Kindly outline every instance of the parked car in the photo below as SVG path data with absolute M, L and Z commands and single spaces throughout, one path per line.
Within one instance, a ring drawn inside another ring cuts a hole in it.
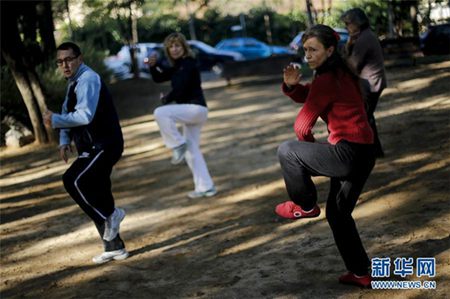
M 132 75 L 130 71 L 130 65 L 127 64 L 121 59 L 117 56 L 110 56 L 110 57 L 105 58 L 104 63 L 108 70 L 110 70 L 114 78 L 121 80 L 123 80 L 128 79 L 132 77 Z
M 302 43 L 302 38 L 304 31 L 302 31 L 297 34 L 289 44 L 289 48 L 296 52 L 301 51 L 303 46 Z M 347 30 L 343 28 L 332 28 L 339 34 L 340 38 L 338 45 L 338 47 L 340 47 L 346 44 L 349 38 L 349 34 Z
M 238 52 L 219 50 L 203 42 L 194 40 L 189 40 L 188 42 L 196 57 L 200 71 L 213 71 L 219 74 L 223 69 L 223 63 L 227 61 L 233 61 L 244 60 L 244 57 Z M 157 53 L 159 63 L 168 65 L 168 62 L 164 52 L 164 48 L 162 43 L 138 43 L 136 46 L 136 52 L 138 65 L 141 72 L 149 73 L 148 65 L 144 64 L 144 60 L 154 53 Z M 130 69 L 131 67 L 131 58 L 128 45 L 124 45 L 117 54 L 117 59 L 120 61 Z
M 148 66 L 144 63 L 144 59 L 150 56 L 154 52 L 158 53 L 158 56 L 161 57 L 163 56 L 163 48 L 162 44 L 158 43 L 138 43 L 135 47 L 136 54 L 138 66 L 141 72 L 148 72 Z M 130 50 L 128 45 L 124 45 L 117 54 L 118 61 L 120 60 L 131 69 L 131 61 Z
M 235 38 L 225 39 L 219 42 L 215 47 L 216 49 L 233 51 L 241 53 L 247 60 L 251 59 L 255 59 L 268 57 L 274 55 L 291 54 L 295 54 L 286 47 L 278 46 L 272 46 L 265 43 L 254 38 L 248 37 L 241 37 Z
M 430 26 L 426 32 L 420 36 L 420 47 L 424 55 L 443 55 L 450 54 L 450 23 L 445 23 L 447 24 L 442 24 Z
M 244 56 L 238 52 L 217 49 L 203 42 L 194 40 L 189 40 L 188 43 L 195 54 L 198 64 L 200 71 L 209 71 L 211 70 L 220 75 L 223 70 L 223 64 L 228 61 L 239 61 L 244 60 Z

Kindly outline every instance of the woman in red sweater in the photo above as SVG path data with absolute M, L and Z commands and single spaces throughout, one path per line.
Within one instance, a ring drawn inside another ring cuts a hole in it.
M 315 71 L 314 78 L 311 84 L 300 85 L 301 73 L 293 64 L 284 69 L 284 81 L 282 87 L 283 92 L 293 100 L 304 104 L 295 121 L 294 127 L 298 140 L 287 141 L 281 144 L 278 150 L 278 154 L 287 191 L 291 200 L 278 205 L 275 211 L 279 216 L 290 219 L 318 217 L 321 210 L 317 204 L 317 192 L 311 176 L 329 176 L 331 181 L 326 210 L 326 216 L 333 233 L 336 244 L 349 272 L 339 278 L 340 283 L 353 284 L 365 287 L 370 287 L 371 278 L 369 272 L 370 261 L 362 244 L 353 218 L 351 214 L 366 181 L 374 165 L 373 132 L 368 122 L 357 78 L 350 70 L 336 50 L 339 36 L 332 28 L 324 25 L 315 25 L 306 31 L 302 38 L 306 59 L 311 69 Z M 328 143 L 315 142 L 312 129 L 319 117 L 325 121 L 329 132 Z

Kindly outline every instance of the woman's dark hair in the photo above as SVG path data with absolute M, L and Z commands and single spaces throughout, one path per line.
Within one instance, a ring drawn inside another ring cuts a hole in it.
M 356 26 L 361 30 L 362 30 L 369 27 L 370 25 L 369 20 L 367 16 L 362 9 L 358 8 L 354 8 L 349 10 L 348 10 L 342 14 L 341 19 L 344 23 L 348 24 L 348 23 L 352 24 Z
M 316 38 L 324 45 L 326 49 L 330 48 L 332 45 L 336 50 L 338 41 L 338 36 L 336 36 L 337 33 L 330 27 L 325 25 L 319 24 L 308 28 L 304 33 L 302 37 L 302 44 L 304 44 L 305 43 L 307 39 L 314 37 Z
M 316 74 L 320 74 L 326 71 L 332 70 L 336 74 L 338 69 L 342 69 L 343 71 L 347 72 L 353 76 L 351 77 L 358 78 L 355 74 L 343 59 L 339 53 L 338 48 L 339 34 L 330 27 L 322 24 L 318 24 L 311 27 L 307 29 L 304 33 L 302 37 L 302 42 L 304 45 L 307 39 L 315 37 L 320 43 L 324 45 L 325 49 L 332 47 L 334 47 L 334 51 L 321 66 L 316 69 Z
M 80 54 L 81 56 L 81 51 L 78 45 L 72 42 L 64 42 L 58 46 L 56 50 L 58 51 L 61 50 L 67 50 L 72 49 L 73 53 L 78 57 Z

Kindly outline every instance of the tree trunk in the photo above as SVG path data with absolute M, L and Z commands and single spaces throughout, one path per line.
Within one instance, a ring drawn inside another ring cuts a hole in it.
M 307 13 L 308 17 L 308 27 L 313 26 L 314 24 L 314 19 L 312 15 L 311 7 L 312 5 L 310 0 L 305 0 L 306 4 Z
M 33 36 L 36 36 L 33 32 L 33 25 L 36 30 L 33 14 L 35 8 L 33 3 L 27 2 L 20 3 L 18 2 L 1 2 L 1 22 L 2 28 L 9 28 L 1 33 L 1 50 L 2 56 L 12 74 L 27 109 L 30 120 L 33 128 L 36 143 L 44 143 L 48 142 L 48 137 L 42 119 L 42 114 L 38 104 L 39 101 L 41 108 L 46 110 L 45 99 L 34 69 L 34 58 L 31 54 L 34 50 Z M 22 33 L 26 43 L 33 46 L 32 48 L 25 47 L 21 37 Z M 25 32 L 19 32 L 19 20 L 23 20 L 20 24 Z M 26 49 L 30 51 L 30 53 L 26 53 Z M 33 75 L 30 78 L 29 74 Z
M 418 38 L 419 36 L 419 24 L 417 19 L 418 11 L 418 1 L 414 1 L 410 8 L 410 14 L 413 30 L 413 34 L 415 38 Z
M 29 69 L 28 68 L 27 73 L 29 80 L 29 82 L 36 100 L 41 116 L 48 109 L 46 103 L 46 97 L 44 94 L 42 85 L 34 69 Z M 56 135 L 54 130 L 50 127 L 48 127 L 44 126 L 48 139 L 49 142 L 53 143 L 57 143 L 58 139 Z
M 388 38 L 394 38 L 395 35 L 394 30 L 394 13 L 392 0 L 389 0 L 388 5 Z
M 137 60 L 137 53 L 138 51 L 136 47 L 137 43 L 137 28 L 136 31 L 136 36 L 134 36 L 133 31 L 134 22 L 136 22 L 136 20 L 132 20 L 135 18 L 134 13 L 134 1 L 132 0 L 129 3 L 129 21 L 128 19 L 131 39 L 130 46 L 130 55 L 131 59 L 134 78 L 139 78 L 140 74 L 139 64 Z
M 2 54 L 15 80 L 17 86 L 22 96 L 28 112 L 33 128 L 35 139 L 38 143 L 46 143 L 48 140 L 46 135 L 46 131 L 43 125 L 41 115 L 38 108 L 26 73 L 25 68 L 20 61 L 16 60 L 8 53 L 2 48 Z
M 268 43 L 269 44 L 273 44 L 272 33 L 270 23 L 270 16 L 267 14 L 265 14 L 264 17 L 264 21 L 266 33 L 266 39 Z
M 189 18 L 189 23 L 188 21 L 189 27 L 190 38 L 191 40 L 195 40 L 197 39 L 195 29 L 194 19 L 195 19 L 194 13 L 191 13 L 191 11 L 187 0 L 184 1 L 184 2 L 186 9 L 187 14 Z
M 53 58 L 53 56 L 56 50 L 56 43 L 54 37 L 54 28 L 51 1 L 44 1 L 36 6 L 36 10 L 38 21 L 38 25 L 40 34 L 42 41 L 42 48 L 44 56 L 46 61 Z
M 245 37 L 247 36 L 246 25 L 245 16 L 242 12 L 239 17 L 240 21 L 241 29 L 242 27 L 242 36 Z
M 74 34 L 73 28 L 72 25 L 70 9 L 69 4 L 69 0 L 65 0 L 65 6 L 67 14 L 68 26 L 68 33 L 69 37 L 73 40 L 75 39 Z

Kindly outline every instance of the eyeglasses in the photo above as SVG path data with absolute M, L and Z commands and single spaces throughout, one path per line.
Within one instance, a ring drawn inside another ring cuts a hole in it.
M 58 66 L 62 66 L 64 63 L 68 64 L 72 62 L 77 58 L 78 58 L 79 55 L 75 56 L 70 57 L 70 56 L 63 59 L 58 59 L 57 58 L 56 63 Z

